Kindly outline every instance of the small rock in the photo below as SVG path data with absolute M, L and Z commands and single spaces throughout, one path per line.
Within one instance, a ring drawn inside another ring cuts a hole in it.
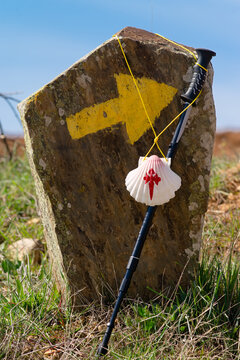
M 33 218 L 29 220 L 28 220 L 26 224 L 27 225 L 31 225 L 38 224 L 40 222 L 40 218 Z
M 44 354 L 44 359 L 49 359 L 54 360 L 59 359 L 60 351 L 60 350 L 52 348 L 48 349 Z
M 106 324 L 103 324 L 98 326 L 98 331 L 100 332 L 104 332 L 106 329 Z
M 44 250 L 42 242 L 39 240 L 34 239 L 30 238 L 24 238 L 20 240 L 19 240 L 12 244 L 8 247 L 8 254 L 11 259 L 16 259 L 16 258 L 22 261 L 23 261 L 29 256 L 33 256 L 33 262 L 35 263 L 39 263 L 41 259 L 41 254 Z

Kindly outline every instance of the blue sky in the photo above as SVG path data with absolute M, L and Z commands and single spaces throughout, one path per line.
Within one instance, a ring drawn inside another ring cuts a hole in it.
M 0 92 L 5 93 L 20 92 L 14 96 L 22 100 L 36 91 L 83 56 L 126 26 L 132 26 L 159 33 L 173 40 L 189 46 L 209 48 L 216 51 L 217 55 L 213 60 L 215 74 L 213 87 L 217 116 L 217 130 L 234 129 L 240 130 L 240 117 L 238 107 L 240 99 L 239 83 L 240 79 L 240 69 L 239 65 L 240 53 L 240 0 L 204 0 L 200 1 L 188 0 L 177 1 L 145 0 L 43 0 L 39 1 L 27 0 L 10 0 L 0 2 Z M 0 119 L 5 131 L 10 134 L 20 134 L 22 129 L 3 100 L 0 97 Z

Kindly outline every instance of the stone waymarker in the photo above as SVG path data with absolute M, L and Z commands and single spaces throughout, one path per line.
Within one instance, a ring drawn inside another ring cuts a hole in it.
M 77 62 L 62 74 L 23 102 L 19 107 L 24 128 L 27 151 L 37 190 L 38 204 L 44 228 L 49 253 L 58 285 L 64 296 L 73 295 L 76 304 L 97 299 L 106 301 L 116 294 L 141 225 L 147 206 L 133 201 L 125 187 L 125 178 L 128 172 L 137 166 L 139 156 L 144 156 L 152 144 L 153 135 L 143 110 L 116 38 L 111 39 Z M 182 179 L 182 186 L 170 202 L 158 208 L 144 248 L 140 262 L 129 289 L 129 295 L 149 299 L 155 295 L 147 286 L 157 291 L 176 284 L 184 267 L 188 263 L 183 275 L 183 285 L 188 282 L 199 253 L 204 216 L 207 206 L 210 167 L 215 127 L 215 112 L 211 88 L 213 71 L 210 65 L 207 79 L 197 105 L 192 111 L 172 168 Z M 192 74 L 193 59 L 189 53 L 152 33 L 132 28 L 125 28 L 118 34 L 156 131 L 158 134 L 182 108 L 180 96 L 188 87 Z M 165 154 L 175 128 L 175 123 L 164 133 L 159 142 Z M 151 152 L 159 155 L 158 150 Z

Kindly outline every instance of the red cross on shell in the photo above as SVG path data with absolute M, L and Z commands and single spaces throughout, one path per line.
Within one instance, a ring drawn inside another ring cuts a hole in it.
M 152 201 L 154 188 L 155 183 L 157 186 L 158 184 L 161 180 L 161 179 L 154 170 L 154 169 L 151 168 L 146 174 L 143 179 L 145 180 L 145 184 L 149 183 L 149 188 L 150 198 Z

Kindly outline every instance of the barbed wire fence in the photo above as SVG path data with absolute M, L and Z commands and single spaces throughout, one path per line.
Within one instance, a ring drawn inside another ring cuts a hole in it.
M 21 127 L 21 121 L 19 116 L 12 102 L 19 103 L 20 101 L 20 100 L 14 97 L 15 93 L 1 93 L 0 91 L 0 98 L 1 98 L 6 102 L 9 107 L 20 125 Z M 12 152 L 9 147 L 6 136 L 4 132 L 1 119 L 0 120 L 0 138 L 3 142 L 4 144 L 10 160 L 12 159 Z

